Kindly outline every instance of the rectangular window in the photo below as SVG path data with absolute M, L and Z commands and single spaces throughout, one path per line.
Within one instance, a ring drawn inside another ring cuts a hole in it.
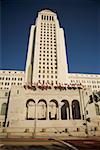
M 50 77 L 53 78 L 53 75 Z

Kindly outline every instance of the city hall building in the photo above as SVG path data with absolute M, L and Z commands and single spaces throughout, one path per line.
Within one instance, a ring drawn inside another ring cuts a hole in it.
M 93 136 L 93 135 L 100 136 L 100 102 L 90 101 L 94 91 L 95 92 L 100 91 L 100 75 L 93 74 L 78 74 L 68 73 L 68 68 L 65 43 L 64 34 L 63 28 L 60 27 L 57 17 L 56 13 L 49 10 L 43 10 L 38 13 L 35 25 L 31 26 L 29 41 L 27 57 L 25 71 L 3 70 L 0 71 L 0 130 L 0 134 L 10 135 L 43 136 L 84 136 L 88 135 Z

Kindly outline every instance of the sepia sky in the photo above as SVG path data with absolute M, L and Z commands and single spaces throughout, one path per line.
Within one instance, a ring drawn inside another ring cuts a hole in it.
M 35 20 L 37 16 L 37 12 L 42 10 L 43 9 L 49 9 L 57 13 L 59 21 L 60 21 L 60 26 L 64 28 L 65 33 L 66 51 L 68 59 L 69 72 L 84 73 L 99 73 L 100 75 L 100 4 L 99 0 L 0 0 L 0 8 L 1 6 L 0 12 L 1 16 L 0 20 L 0 35 L 1 33 L 0 42 L 0 69 L 21 70 L 25 70 L 25 61 L 27 53 L 28 42 L 30 26 L 35 23 Z

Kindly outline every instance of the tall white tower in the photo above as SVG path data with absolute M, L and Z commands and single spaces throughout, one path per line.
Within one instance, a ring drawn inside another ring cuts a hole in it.
M 26 68 L 25 73 L 26 71 L 25 81 L 26 83 L 31 84 L 35 82 L 46 83 L 51 83 L 55 84 L 60 83 L 66 83 L 68 82 L 67 79 L 68 68 L 66 56 L 66 52 L 64 36 L 64 32 L 62 28 L 60 28 L 58 18 L 57 20 L 57 15 L 53 12 L 49 10 L 43 10 L 38 13 L 38 16 L 36 20 L 36 25 L 32 25 L 31 28 L 29 42 L 27 58 L 26 64 Z

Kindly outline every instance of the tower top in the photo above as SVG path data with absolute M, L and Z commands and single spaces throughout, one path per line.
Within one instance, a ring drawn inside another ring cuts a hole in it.
M 45 10 L 42 10 L 38 13 L 48 13 L 54 15 L 56 15 L 54 12 L 48 9 L 43 9 Z

